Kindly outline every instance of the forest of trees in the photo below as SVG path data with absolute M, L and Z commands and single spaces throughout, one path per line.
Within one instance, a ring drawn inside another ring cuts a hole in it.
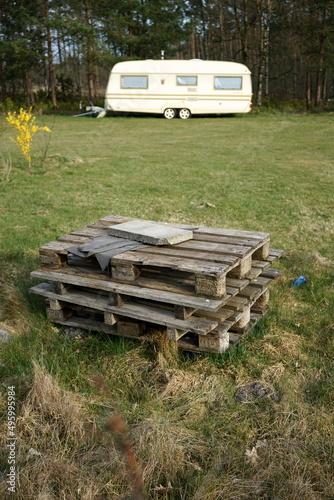
M 334 99 L 334 0 L 66 0 L 0 0 L 0 103 L 8 101 L 23 102 L 29 106 L 42 101 L 55 109 L 62 102 L 74 102 L 83 97 L 93 101 L 103 96 L 109 72 L 116 62 L 128 59 L 160 58 L 162 49 L 166 59 L 190 59 L 194 58 L 243 62 L 249 67 L 253 76 L 254 104 L 261 106 L 268 98 L 280 100 L 303 100 L 308 108 L 316 108 Z

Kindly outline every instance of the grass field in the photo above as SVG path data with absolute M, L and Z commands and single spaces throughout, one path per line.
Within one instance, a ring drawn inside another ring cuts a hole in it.
M 143 475 L 145 499 L 239 500 L 244 499 L 289 500 L 333 499 L 334 428 L 333 424 L 334 242 L 334 167 L 333 114 L 305 115 L 280 114 L 266 115 L 252 114 L 245 116 L 170 120 L 152 117 L 112 117 L 101 120 L 65 117 L 38 117 L 37 122 L 53 129 L 49 138 L 45 132 L 36 133 L 31 172 L 9 138 L 13 132 L 0 116 L 0 170 L 11 157 L 13 167 L 8 180 L 0 182 L 0 328 L 14 333 L 11 342 L 0 344 L 1 423 L 0 492 L 7 489 L 8 460 L 7 387 L 16 386 L 16 500 L 112 500 L 130 498 L 132 480 L 124 452 L 124 434 L 119 421 L 109 419 L 117 413 L 126 424 L 128 437 Z M 38 247 L 110 213 L 162 221 L 270 232 L 272 245 L 287 252 L 277 265 L 285 274 L 273 285 L 269 313 L 242 344 L 221 356 L 175 354 L 145 345 L 99 335 L 73 339 L 61 337 L 62 329 L 47 321 L 43 299 L 29 294 L 29 287 L 37 283 L 30 278 L 30 272 L 38 267 Z M 235 401 L 236 388 L 251 381 L 267 382 L 282 394 L 279 402 L 264 401 L 242 404 Z M 308 282 L 301 288 L 291 287 L 291 281 L 303 274 Z

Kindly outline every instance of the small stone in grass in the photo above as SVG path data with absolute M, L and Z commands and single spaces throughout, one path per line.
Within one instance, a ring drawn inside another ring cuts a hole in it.
M 236 393 L 235 397 L 236 401 L 242 403 L 255 401 L 263 399 L 270 399 L 273 401 L 278 402 L 281 398 L 281 394 L 268 385 L 261 382 L 253 382 L 239 388 Z

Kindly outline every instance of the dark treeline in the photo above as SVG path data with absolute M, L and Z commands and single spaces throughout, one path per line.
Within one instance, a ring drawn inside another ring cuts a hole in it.
M 24 102 L 28 105 L 44 102 L 55 108 L 63 101 L 74 101 L 87 96 L 92 102 L 103 95 L 110 69 L 118 61 L 128 59 L 160 58 L 162 49 L 166 59 L 189 59 L 193 58 L 235 61 L 245 63 L 253 73 L 254 103 L 260 106 L 267 97 L 285 100 L 305 100 L 307 108 L 316 107 L 334 98 L 334 0 L 129 0 L 0 0 L 0 101 Z

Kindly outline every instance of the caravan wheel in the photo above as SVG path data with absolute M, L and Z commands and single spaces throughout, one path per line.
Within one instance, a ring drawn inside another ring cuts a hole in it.
M 179 113 L 179 117 L 182 119 L 189 119 L 191 117 L 191 113 L 189 109 L 183 108 L 184 109 L 180 109 Z
M 172 108 L 168 108 L 164 110 L 163 114 L 166 119 L 172 119 L 176 117 L 176 110 Z

